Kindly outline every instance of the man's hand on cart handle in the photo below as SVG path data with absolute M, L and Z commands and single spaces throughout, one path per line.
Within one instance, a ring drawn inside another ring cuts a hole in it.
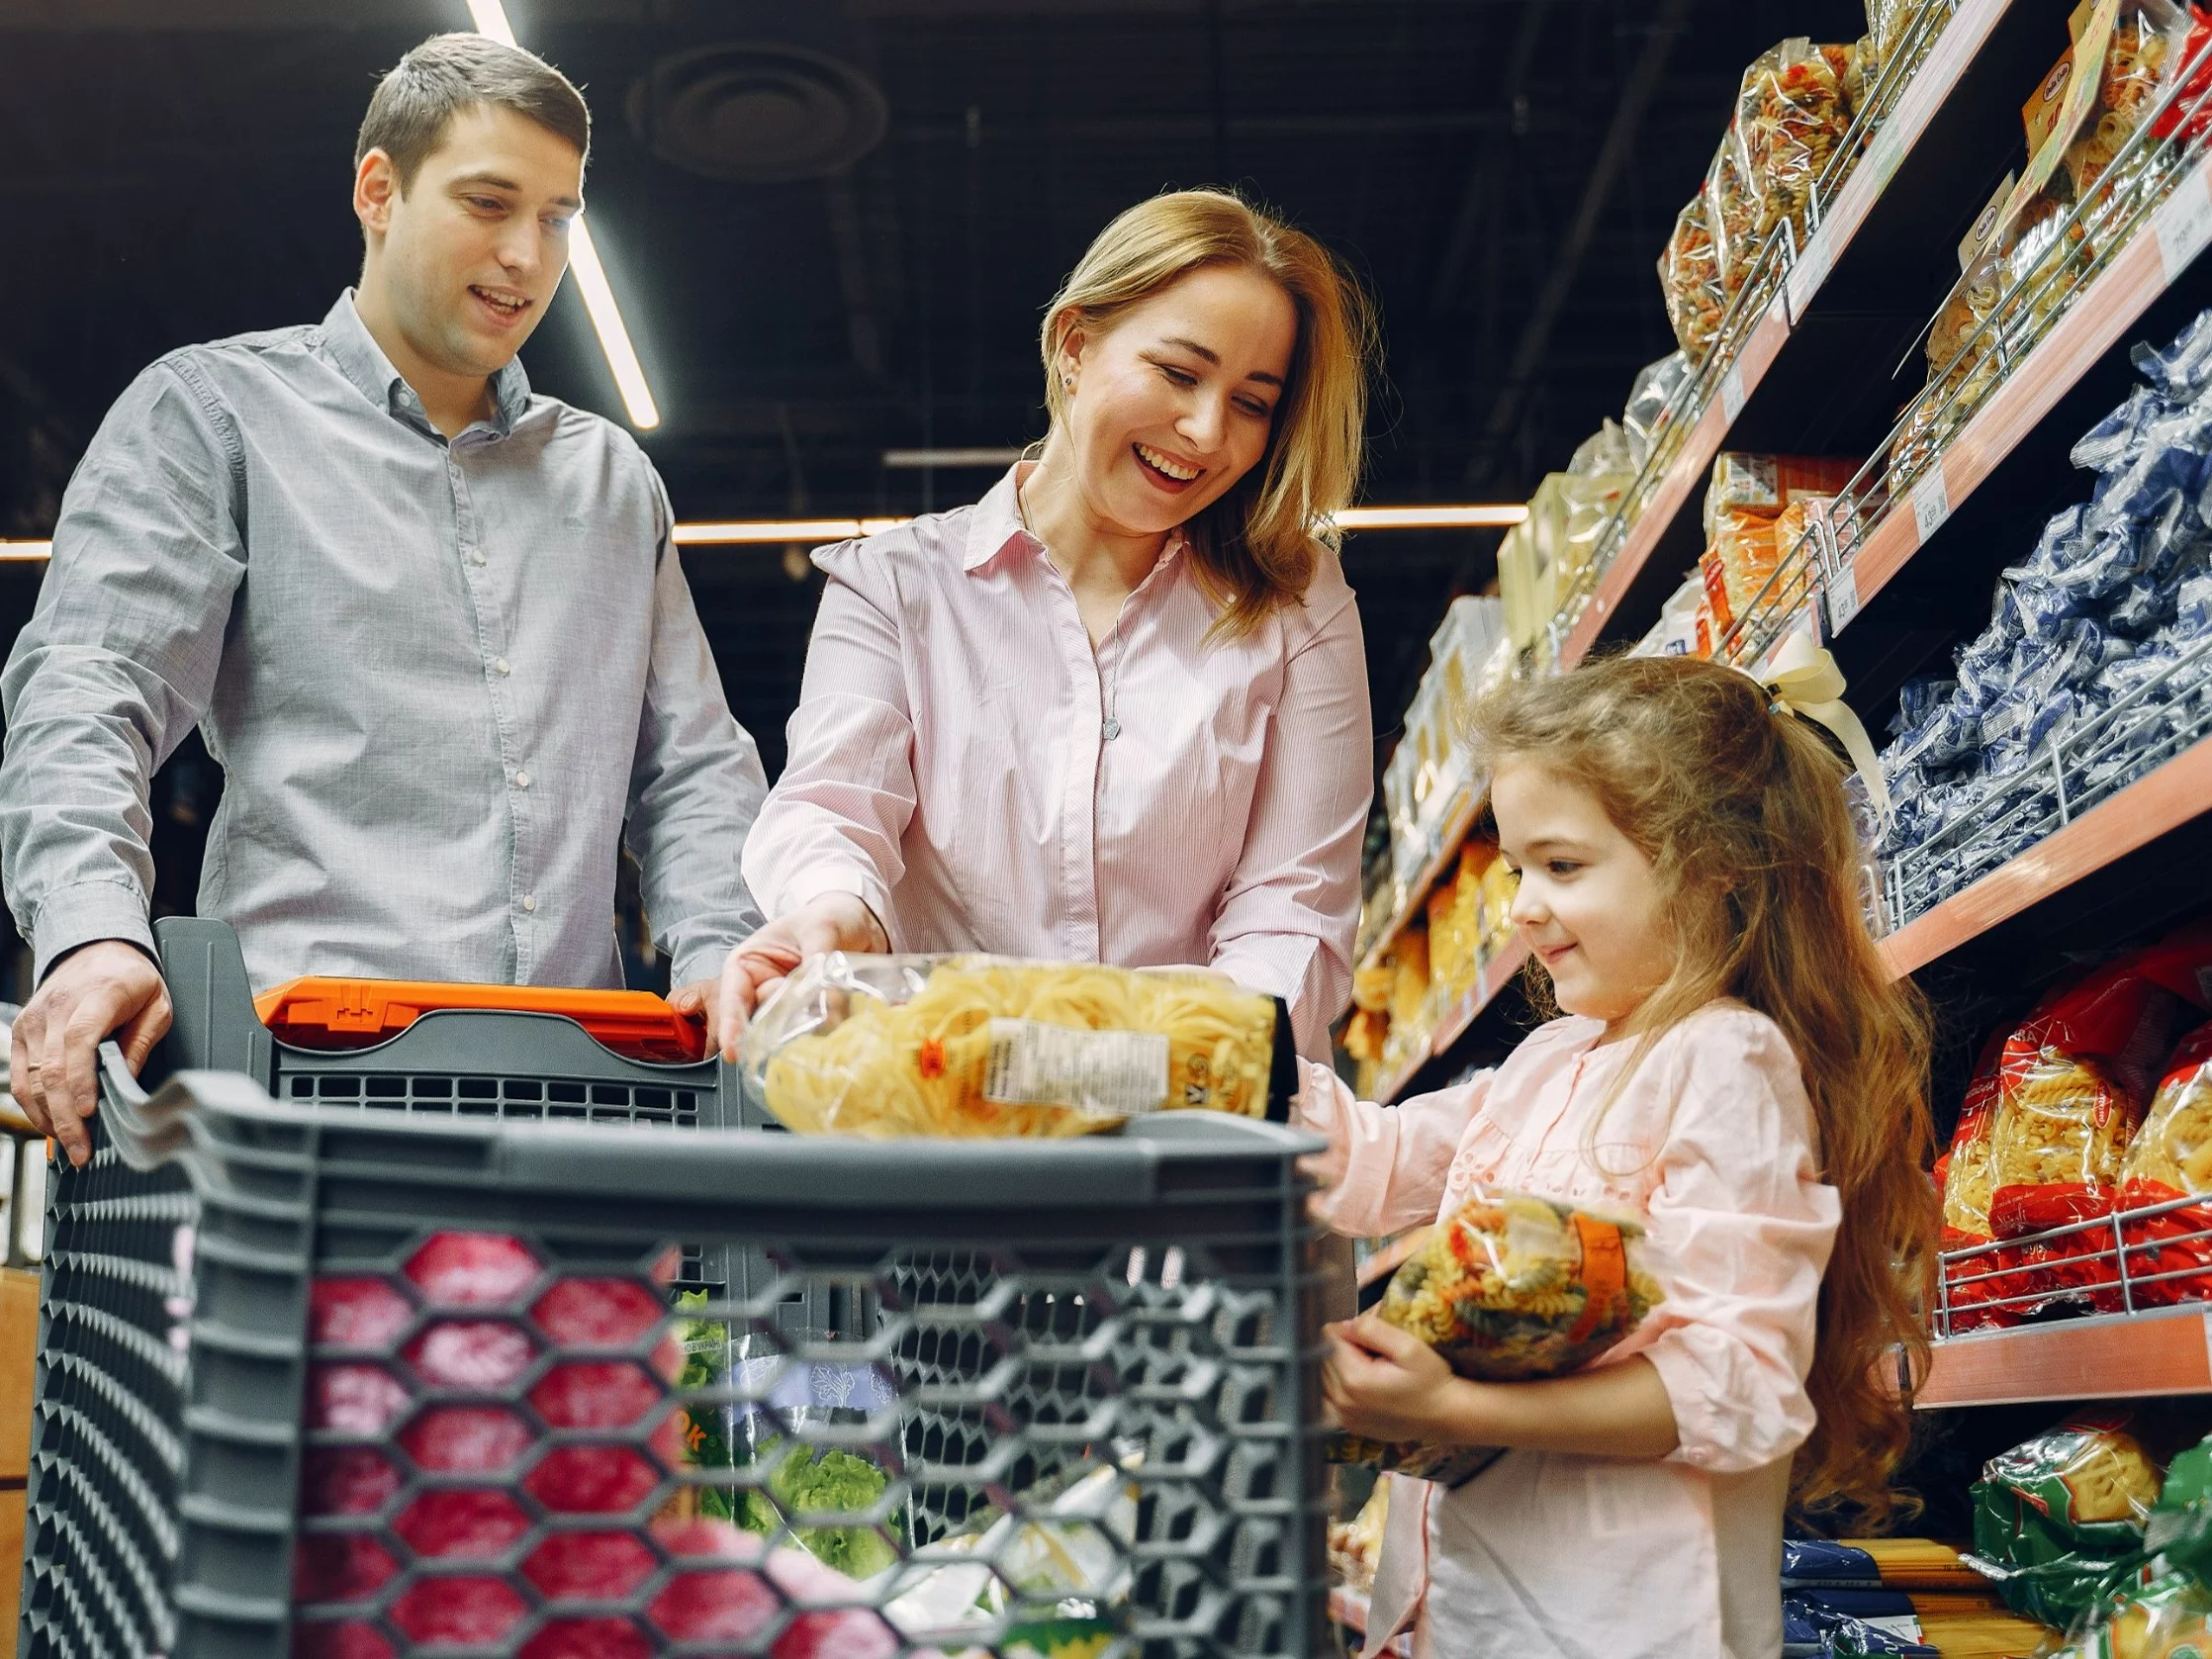
M 754 1010 L 770 997 L 804 960 L 834 951 L 880 955 L 890 949 L 885 929 L 870 907 L 856 895 L 830 892 L 817 897 L 790 914 L 766 925 L 733 951 L 721 975 L 714 1014 L 709 1020 L 708 1041 L 726 1060 L 735 1060 L 738 1042 Z
M 156 964 L 138 947 L 116 939 L 89 942 L 59 959 L 15 1020 L 11 1034 L 10 1090 L 30 1121 L 58 1140 L 73 1163 L 82 1167 L 91 1153 L 87 1125 L 99 1104 L 97 1048 L 114 1035 L 135 1074 L 172 1023 L 172 1004 Z

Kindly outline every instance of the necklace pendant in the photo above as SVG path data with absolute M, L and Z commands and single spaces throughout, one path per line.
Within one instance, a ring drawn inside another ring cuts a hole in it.
M 1121 729 L 1120 723 L 1117 718 L 1109 717 L 1102 726 L 1102 737 L 1104 741 L 1112 741 L 1120 735 Z

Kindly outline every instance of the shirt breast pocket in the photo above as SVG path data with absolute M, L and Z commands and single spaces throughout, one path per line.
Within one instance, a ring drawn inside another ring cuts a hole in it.
M 1515 1142 L 1509 1133 L 1486 1117 L 1478 1117 L 1468 1126 L 1455 1152 L 1447 1173 L 1441 1214 L 1447 1214 L 1466 1203 L 1478 1189 L 1513 1190 L 1520 1184 L 1514 1172 Z

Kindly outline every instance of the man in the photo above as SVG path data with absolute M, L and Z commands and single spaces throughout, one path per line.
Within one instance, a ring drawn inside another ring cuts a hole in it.
M 136 1067 L 170 1023 L 148 925 L 148 777 L 197 722 L 228 780 L 207 851 L 198 907 L 236 926 L 256 989 L 305 973 L 579 985 L 620 983 L 612 922 L 617 857 L 624 842 L 640 862 L 645 902 L 688 1008 L 710 1013 L 704 983 L 760 920 L 738 873 L 741 844 L 766 789 L 756 747 L 730 716 L 672 541 L 666 492 L 636 443 L 608 422 L 530 392 L 517 355 L 563 276 L 589 143 L 589 114 L 576 88 L 539 58 L 474 35 L 443 35 L 411 51 L 377 88 L 359 136 L 353 197 L 367 245 L 361 277 L 321 323 L 175 351 L 141 375 L 113 408 L 67 490 L 39 605 L 0 678 L 8 729 L 0 776 L 0 855 L 9 906 L 34 948 L 38 988 L 13 1028 L 15 1097 L 83 1162 L 99 1041 L 116 1032 Z

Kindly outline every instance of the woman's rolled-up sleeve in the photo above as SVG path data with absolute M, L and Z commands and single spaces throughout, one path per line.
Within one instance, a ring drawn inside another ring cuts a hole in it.
M 1813 1359 L 1818 1292 L 1840 1217 L 1838 1194 L 1818 1178 L 1811 1111 L 1797 1062 L 1779 1027 L 1747 1009 L 1708 1012 L 1680 1033 L 1678 1106 L 1647 1212 L 1654 1258 L 1665 1299 L 1624 1351 L 1641 1349 L 1657 1369 L 1672 1405 L 1681 1443 L 1671 1457 L 1714 1473 L 1745 1472 L 1790 1456 L 1811 1431 L 1815 1415 L 1803 1385 Z
M 787 725 L 787 763 L 747 837 L 742 860 L 745 879 L 769 919 L 782 918 L 827 892 L 861 897 L 884 925 L 896 949 L 899 933 L 889 896 L 905 873 L 901 841 L 914 813 L 917 795 L 912 767 L 913 723 L 903 675 L 895 585 L 860 543 L 847 543 L 820 550 L 814 560 L 829 574 L 807 653 L 799 703 Z
M 1294 1105 L 1293 1124 L 1328 1138 L 1330 1150 L 1315 1156 L 1308 1168 L 1327 1189 L 1318 1210 L 1336 1233 L 1361 1238 L 1380 1238 L 1435 1219 L 1454 1154 L 1470 1121 L 1483 1104 L 1492 1074 L 1486 1070 L 1465 1083 L 1389 1107 L 1359 1100 L 1328 1067 L 1305 1061 L 1303 1090 Z

